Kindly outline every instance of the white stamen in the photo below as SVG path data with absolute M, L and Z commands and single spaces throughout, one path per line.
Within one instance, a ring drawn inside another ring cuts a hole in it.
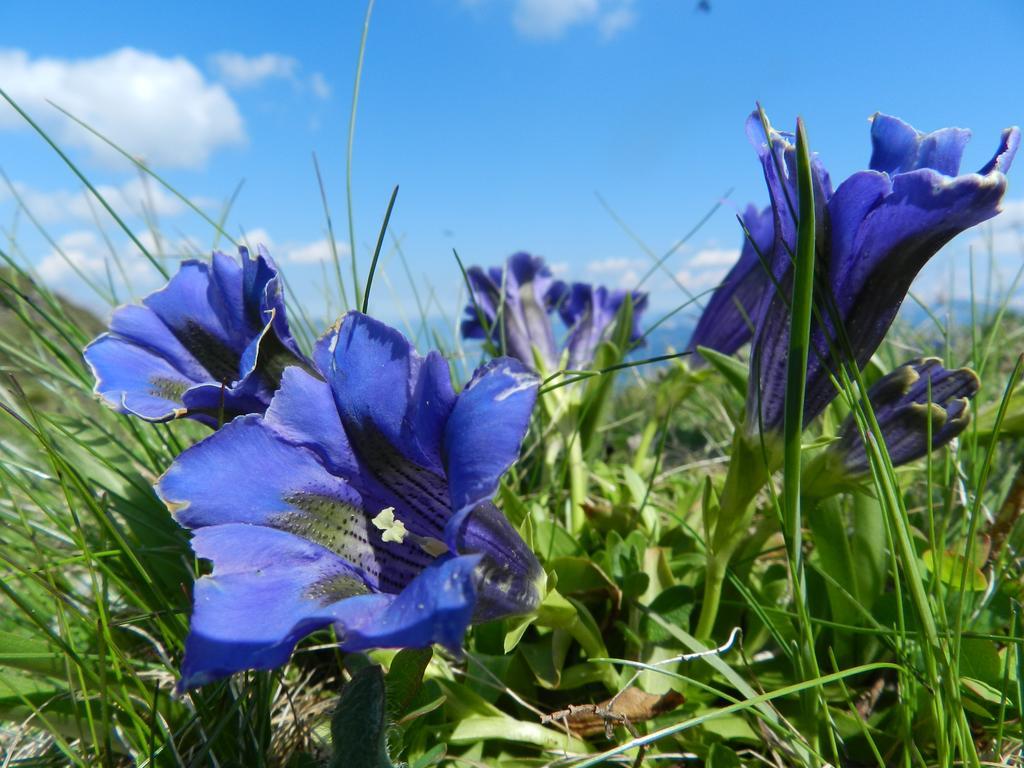
M 395 518 L 394 511 L 394 507 L 388 507 L 381 510 L 371 521 L 375 527 L 383 532 L 382 539 L 385 542 L 390 542 L 403 543 L 408 532 L 403 522 Z

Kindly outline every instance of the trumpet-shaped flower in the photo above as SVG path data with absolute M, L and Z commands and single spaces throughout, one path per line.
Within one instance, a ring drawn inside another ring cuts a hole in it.
M 947 444 L 963 431 L 970 422 L 970 401 L 979 389 L 978 376 L 968 368 L 947 370 L 937 358 L 925 358 L 908 362 L 883 377 L 870 388 L 868 397 L 893 465 L 900 466 L 922 457 L 932 450 Z M 865 475 L 871 470 L 866 448 L 852 414 L 841 428 L 839 440 L 830 446 L 829 452 L 846 476 Z M 932 440 L 929 446 L 929 428 Z
M 182 454 L 158 483 L 158 491 L 181 525 L 193 530 L 195 554 L 213 562 L 212 574 L 198 579 L 180 686 L 185 689 L 247 668 L 269 668 L 285 663 L 298 640 L 321 627 L 334 625 L 342 648 L 421 647 L 437 642 L 458 649 L 468 623 L 532 611 L 538 604 L 542 570 L 531 551 L 490 501 L 504 472 L 517 457 L 536 396 L 538 378 L 517 361 L 502 357 L 479 369 L 460 394 L 454 393 L 447 362 L 435 351 L 422 358 L 398 331 L 354 311 L 317 345 L 315 358 L 326 380 L 289 366 L 265 416 L 242 416 Z
M 643 292 L 629 292 L 622 290 L 610 290 L 605 287 L 576 282 L 564 289 L 564 296 L 558 303 L 559 314 L 569 330 L 565 342 L 565 347 L 568 351 L 568 367 L 572 369 L 587 368 L 593 362 L 598 346 L 609 337 L 617 316 L 627 297 L 631 298 L 632 320 L 629 341 L 634 342 L 641 340 L 640 319 L 647 306 L 649 296 Z
M 1006 187 L 1006 174 L 1020 141 L 1019 128 L 1004 129 L 996 154 L 976 173 L 958 174 L 961 155 L 969 134 L 957 128 L 922 134 L 895 118 L 877 114 L 872 123 L 873 154 L 870 169 L 854 173 L 832 192 L 828 177 L 817 168 L 815 174 L 817 304 L 821 315 L 812 324 L 804 416 L 805 424 L 819 414 L 838 393 L 830 378 L 842 364 L 863 367 L 882 341 L 917 273 L 943 245 L 960 232 L 997 215 Z M 774 215 L 773 271 L 777 269 L 781 291 L 767 290 L 757 315 L 747 403 L 748 428 L 755 431 L 760 423 L 768 431 L 781 429 L 785 394 L 790 312 L 787 295 L 792 286 L 791 254 L 796 250 L 796 198 L 795 149 L 788 136 L 769 129 L 767 137 L 756 113 L 748 124 L 768 182 Z
M 502 352 L 516 358 L 531 368 L 535 367 L 535 351 L 545 368 L 552 369 L 558 364 L 558 355 L 549 315 L 564 292 L 564 285 L 555 279 L 541 257 L 519 252 L 509 257 L 504 268 L 496 267 L 486 270 L 474 266 L 466 270 L 472 298 L 461 326 L 462 335 L 466 338 L 486 339 Z
M 509 257 L 504 268 L 494 267 L 487 270 L 473 266 L 467 271 L 472 297 L 461 326 L 464 338 L 486 338 L 496 347 L 535 370 L 538 365 L 549 373 L 561 363 L 563 352 L 568 352 L 568 367 L 577 369 L 589 367 L 600 343 L 608 337 L 618 312 L 624 303 L 627 292 L 578 282 L 570 285 L 555 280 L 542 258 L 520 252 Z M 631 342 L 640 339 L 639 319 L 647 305 L 647 293 L 633 291 Z M 561 349 L 556 343 L 551 316 L 556 310 L 569 329 Z
M 212 261 L 186 260 L 165 287 L 151 294 L 139 304 L 121 306 L 114 312 L 109 329 L 86 347 L 84 355 L 96 378 L 96 392 L 116 410 L 158 422 L 180 417 L 190 417 L 214 427 L 240 414 L 264 412 L 287 364 L 306 364 L 288 329 L 281 286 L 274 263 L 262 246 L 254 258 L 244 246 L 240 251 L 242 266 L 225 254 L 214 252 Z
M 739 258 L 715 290 L 703 311 L 689 342 L 688 349 L 694 353 L 699 345 L 727 355 L 733 354 L 752 338 L 753 332 L 753 316 L 767 287 L 771 286 L 766 260 L 770 259 L 774 236 L 773 211 L 770 205 L 760 211 L 750 204 L 741 216 L 746 234 Z

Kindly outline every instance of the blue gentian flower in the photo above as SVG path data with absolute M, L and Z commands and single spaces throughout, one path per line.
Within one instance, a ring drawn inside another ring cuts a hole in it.
M 422 358 L 398 331 L 354 311 L 317 345 L 315 361 L 326 380 L 289 366 L 266 414 L 240 417 L 180 455 L 156 488 L 180 524 L 192 530 L 196 555 L 213 562 L 212 574 L 197 580 L 180 686 L 183 690 L 246 669 L 269 669 L 285 663 L 298 640 L 319 628 L 334 625 L 342 648 L 421 647 L 434 643 L 459 648 L 468 623 L 532 611 L 539 603 L 543 572 L 531 551 L 491 501 L 503 473 L 517 458 L 537 393 L 538 377 L 516 360 L 501 357 L 480 368 L 460 393 L 454 393 L 447 363 L 437 351 Z
M 473 266 L 467 272 L 472 296 L 461 326 L 462 337 L 488 340 L 499 350 L 519 360 L 532 369 L 542 368 L 544 372 L 553 372 L 563 361 L 563 354 L 567 353 L 569 369 L 589 368 L 599 344 L 608 337 L 616 316 L 626 297 L 626 292 L 582 283 L 567 284 L 555 279 L 541 257 L 519 252 L 509 257 L 504 267 L 482 268 Z M 641 339 L 640 318 L 647 305 L 647 293 L 632 292 L 633 323 L 630 341 Z M 556 344 L 551 316 L 556 310 L 568 327 L 568 334 L 561 348 Z
M 560 317 L 569 329 L 564 345 L 568 352 L 568 368 L 573 369 L 586 369 L 593 362 L 598 346 L 609 337 L 619 311 L 629 294 L 632 302 L 632 321 L 629 342 L 638 342 L 642 337 L 639 320 L 647 307 L 648 295 L 643 292 L 629 292 L 622 290 L 610 290 L 605 287 L 576 282 L 564 289 L 555 289 L 561 296 L 557 304 Z
M 947 444 L 962 432 L 970 422 L 970 401 L 979 389 L 979 379 L 971 369 L 947 370 L 938 358 L 925 358 L 908 362 L 883 377 L 870 388 L 868 398 L 883 437 L 893 466 L 901 466 L 924 456 L 931 450 Z M 865 446 L 852 414 L 841 427 L 839 440 L 828 448 L 830 458 L 850 477 L 866 475 L 871 469 Z M 929 421 L 931 432 L 931 446 L 928 441 Z
M 464 338 L 487 339 L 498 350 L 519 360 L 531 368 L 535 368 L 535 353 L 548 371 L 557 367 L 559 359 L 549 315 L 564 292 L 564 284 L 557 282 L 541 257 L 519 252 L 509 257 L 504 267 L 495 267 L 486 271 L 478 266 L 466 270 L 472 297 L 461 326 Z
M 770 260 L 774 238 L 773 211 L 770 205 L 759 211 L 752 203 L 740 216 L 749 236 L 745 236 L 739 259 L 715 290 L 702 313 L 688 345 L 690 351 L 695 353 L 698 346 L 709 348 L 726 355 L 732 355 L 751 339 L 753 332 L 753 316 L 767 287 L 771 286 L 767 264 L 761 259 Z M 699 363 L 701 357 L 695 356 L 694 361 Z
M 944 244 L 961 232 L 996 215 L 1006 189 L 1006 174 L 1020 141 L 1019 128 L 1004 129 L 996 154 L 976 173 L 959 174 L 960 158 L 969 133 L 954 128 L 923 135 L 896 118 L 877 114 L 872 123 L 873 152 L 870 169 L 852 174 L 833 193 L 827 175 L 817 165 L 814 170 L 817 235 L 817 299 L 824 321 L 812 324 L 804 417 L 805 424 L 819 414 L 838 393 L 829 376 L 836 371 L 836 360 L 862 368 L 882 341 L 917 273 Z M 768 432 L 781 429 L 785 396 L 789 321 L 788 293 L 791 289 L 790 255 L 795 251 L 797 202 L 794 146 L 790 137 L 770 129 L 767 138 L 756 112 L 747 126 L 761 159 L 774 211 L 773 271 L 778 270 L 782 292 L 767 291 L 757 314 L 747 405 L 748 429 L 756 430 L 760 422 Z
M 286 366 L 306 363 L 289 331 L 280 281 L 274 263 L 262 246 L 254 258 L 245 247 L 241 247 L 241 265 L 224 253 L 214 252 L 212 261 L 186 260 L 165 287 L 147 296 L 141 304 L 125 305 L 114 311 L 109 330 L 88 345 L 83 353 L 96 378 L 95 392 L 116 410 L 158 422 L 186 416 L 214 427 L 240 414 L 264 412 Z

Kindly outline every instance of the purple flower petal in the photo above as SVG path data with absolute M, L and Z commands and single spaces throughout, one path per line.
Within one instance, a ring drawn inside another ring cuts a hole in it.
M 871 136 L 873 149 L 869 168 L 893 175 L 922 168 L 930 168 L 948 176 L 958 175 L 963 152 L 971 136 L 970 131 L 958 128 L 947 128 L 927 134 L 918 131 L 908 124 L 894 117 L 878 113 L 872 119 Z
M 733 354 L 749 341 L 753 335 L 752 318 L 766 290 L 774 290 L 767 267 L 770 263 L 774 238 L 773 211 L 771 205 L 760 211 L 750 204 L 741 216 L 749 236 L 745 237 L 739 258 L 716 289 L 707 304 L 690 339 L 688 349 L 695 352 L 699 345 L 727 355 Z
M 818 286 L 828 288 L 817 297 L 822 317 L 813 321 L 804 415 L 805 424 L 818 415 L 837 394 L 830 378 L 838 360 L 862 369 L 883 339 L 916 275 L 927 261 L 956 234 L 996 215 L 1007 185 L 1003 171 L 1008 169 L 1019 140 L 1019 131 L 1012 129 L 1003 133 L 999 149 L 984 174 L 943 175 L 942 170 L 956 169 L 966 134 L 958 129 L 922 135 L 894 118 L 878 116 L 873 127 L 874 153 L 871 165 L 894 170 L 892 175 L 876 170 L 858 171 L 840 185 L 819 214 L 826 227 L 818 229 Z M 791 288 L 791 271 L 787 266 L 780 278 L 782 293 L 767 293 L 758 314 L 747 407 L 749 428 L 779 429 L 782 425 L 790 312 L 784 296 Z M 793 231 L 788 205 L 780 206 L 777 191 L 772 194 L 776 217 L 775 265 L 787 263 L 780 255 L 779 220 Z M 783 138 L 777 139 L 788 146 L 774 150 L 788 158 L 793 150 Z M 779 187 L 765 166 L 770 190 Z
M 922 457 L 932 450 L 948 443 L 965 429 L 970 419 L 969 400 L 975 396 L 979 387 L 977 375 L 969 369 L 947 370 L 935 357 L 908 362 L 883 377 L 869 390 L 868 397 L 894 466 L 900 466 Z M 856 423 L 851 415 L 840 430 L 840 439 L 829 449 L 839 460 L 848 474 L 856 476 L 870 472 L 870 463 Z M 932 437 L 930 449 L 928 439 L 929 421 Z
M 590 367 L 600 344 L 609 338 L 613 330 L 617 315 L 625 301 L 628 292 L 621 290 L 611 291 L 604 287 L 577 282 L 572 284 L 564 293 L 564 298 L 559 305 L 559 314 L 569 329 L 565 344 L 569 352 L 568 365 L 569 369 L 584 369 Z M 641 338 L 640 320 L 648 304 L 648 294 L 641 292 L 630 293 L 632 300 L 632 320 L 630 341 L 636 341 Z
M 196 581 L 193 612 L 179 687 L 182 691 L 245 669 L 270 669 L 286 662 L 299 639 L 332 623 L 336 628 L 341 647 L 351 651 L 377 647 L 421 647 L 437 642 L 457 649 L 469 623 L 475 600 L 476 556 L 451 558 L 422 570 L 399 595 L 372 593 L 348 564 L 326 548 L 287 532 L 254 525 L 223 524 L 197 530 L 191 545 L 198 556 L 213 561 L 213 573 Z
M 254 260 L 241 248 L 243 266 L 223 254 L 215 253 L 210 263 L 186 260 L 164 288 L 146 297 L 141 305 L 119 307 L 112 318 L 110 331 L 91 343 L 83 352 L 97 379 L 96 392 L 115 409 L 158 422 L 185 415 L 213 426 L 244 413 L 264 411 L 286 365 L 306 363 L 289 333 L 273 263 L 264 251 Z
M 499 358 L 478 370 L 459 395 L 445 427 L 444 438 L 444 461 L 447 471 L 453 509 L 458 513 L 490 499 L 496 492 L 500 478 L 518 457 L 522 441 L 526 433 L 539 385 L 539 378 L 515 359 Z
M 533 349 L 536 349 L 547 367 L 552 369 L 559 362 L 549 315 L 562 293 L 563 284 L 556 282 L 541 258 L 520 252 L 509 257 L 503 270 L 497 268 L 486 271 L 478 267 L 471 267 L 467 272 L 473 301 L 467 305 L 461 331 L 465 338 L 486 338 L 505 354 L 515 357 L 528 366 L 534 367 Z M 488 329 L 481 322 L 481 314 Z

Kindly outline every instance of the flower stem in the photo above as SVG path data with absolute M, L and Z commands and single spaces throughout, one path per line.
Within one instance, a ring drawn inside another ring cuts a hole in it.
M 582 531 L 586 522 L 583 506 L 587 493 L 587 478 L 580 435 L 569 435 L 569 473 L 571 517 L 571 532 L 575 535 Z
M 704 595 L 695 635 L 702 642 L 710 639 L 718 614 L 722 591 L 730 560 L 743 539 L 752 516 L 752 501 L 765 482 L 768 474 L 760 450 L 749 442 L 742 426 L 737 431 L 733 444 L 732 456 L 718 506 L 708 517 L 706 536 L 706 561 Z

